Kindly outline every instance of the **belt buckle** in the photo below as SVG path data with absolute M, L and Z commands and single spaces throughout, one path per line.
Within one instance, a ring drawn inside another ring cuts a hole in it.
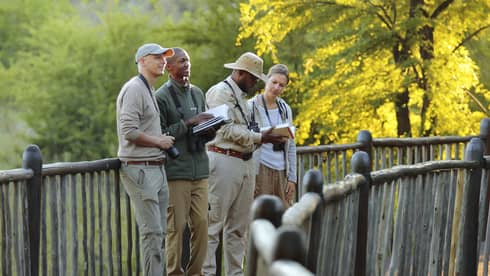
M 242 159 L 245 161 L 247 161 L 251 159 L 253 155 L 253 153 L 251 152 L 247 153 L 242 153 Z

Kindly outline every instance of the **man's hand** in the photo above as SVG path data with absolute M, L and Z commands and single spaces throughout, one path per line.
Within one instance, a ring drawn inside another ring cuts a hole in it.
M 209 120 L 215 117 L 214 116 L 214 115 L 207 113 L 200 113 L 186 120 L 185 123 L 188 127 L 193 126 L 198 124 Z
M 267 143 L 278 144 L 283 143 L 287 141 L 287 138 L 281 135 L 277 134 L 273 134 L 272 131 L 273 130 L 272 128 L 268 130 L 263 132 L 262 133 L 262 137 L 261 142 L 263 143 Z
M 206 142 L 208 142 L 214 139 L 216 135 L 216 129 L 212 128 L 210 128 L 200 135 L 200 137 Z
M 158 147 L 165 150 L 171 147 L 174 143 L 175 138 L 173 136 L 161 135 L 156 138 L 157 139 L 157 143 Z

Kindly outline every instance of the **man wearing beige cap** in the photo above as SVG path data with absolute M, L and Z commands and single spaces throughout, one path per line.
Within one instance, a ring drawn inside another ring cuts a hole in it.
M 163 75 L 166 62 L 165 58 L 173 55 L 173 50 L 164 48 L 157 44 L 152 43 L 143 45 L 136 51 L 135 58 L 139 75 L 134 77 L 124 84 L 117 99 L 117 130 L 119 143 L 118 156 L 121 162 L 120 174 L 122 183 L 131 200 L 131 203 L 139 229 L 143 274 L 148 276 L 159 275 L 166 275 L 165 268 L 164 240 L 165 240 L 168 197 L 168 187 L 164 167 L 165 151 L 173 145 L 174 137 L 162 135 L 160 122 L 159 109 L 155 99 L 153 86 L 157 78 Z
M 228 63 L 223 66 L 233 70 L 229 77 L 209 89 L 206 95 L 206 102 L 210 108 L 225 104 L 229 107 L 228 115 L 232 122 L 223 126 L 217 131 L 215 139 L 208 143 L 208 152 L 210 167 L 208 200 L 210 205 L 208 227 L 208 250 L 203 269 L 204 275 L 216 275 L 215 253 L 219 242 L 219 233 L 223 229 L 223 240 L 225 251 L 225 275 L 243 275 L 242 263 L 246 247 L 246 232 L 249 222 L 249 212 L 253 199 L 255 176 L 255 166 L 252 157 L 253 151 L 262 143 L 269 143 L 278 144 L 283 142 L 283 136 L 273 134 L 269 131 L 260 133 L 256 122 L 251 121 L 251 113 L 246 103 L 246 95 L 255 92 L 254 88 L 258 79 L 265 81 L 266 77 L 263 73 L 263 60 L 253 53 L 247 52 L 242 55 L 233 63 Z

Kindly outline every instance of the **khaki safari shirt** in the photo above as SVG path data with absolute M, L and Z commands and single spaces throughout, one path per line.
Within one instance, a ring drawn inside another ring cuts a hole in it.
M 229 106 L 228 116 L 231 122 L 224 125 L 217 131 L 215 139 L 209 142 L 208 145 L 213 145 L 221 148 L 234 150 L 245 153 L 253 152 L 256 148 L 256 144 L 260 144 L 261 140 L 261 133 L 253 132 L 249 130 L 247 125 L 251 118 L 251 111 L 248 107 L 246 101 L 246 93 L 240 89 L 230 76 L 225 80 L 231 85 L 232 89 L 224 82 L 219 83 L 210 88 L 206 94 L 206 101 L 209 108 L 213 108 L 220 105 L 225 104 Z M 237 106 L 240 106 L 246 118 L 242 114 Z

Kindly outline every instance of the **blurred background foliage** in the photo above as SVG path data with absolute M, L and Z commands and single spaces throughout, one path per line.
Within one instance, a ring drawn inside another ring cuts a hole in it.
M 116 156 L 117 142 L 115 123 L 115 100 L 122 85 L 137 72 L 133 59 L 137 47 L 146 42 L 156 42 L 167 47 L 182 47 L 188 50 L 192 61 L 192 82 L 206 91 L 210 86 L 226 77 L 229 71 L 223 68 L 223 64 L 234 60 L 245 51 L 260 51 L 266 62 L 265 71 L 274 61 L 287 64 L 292 72 L 293 85 L 283 96 L 291 102 L 298 119 L 308 121 L 307 125 L 297 122 L 304 138 L 297 142 L 304 144 L 336 143 L 364 126 L 351 124 L 338 114 L 329 115 L 333 119 L 338 116 L 343 125 L 333 124 L 327 127 L 319 121 L 308 120 L 320 118 L 308 114 L 329 114 L 333 110 L 324 110 L 312 104 L 321 93 L 313 91 L 308 98 L 308 89 L 316 86 L 330 89 L 319 76 L 336 77 L 331 72 L 319 70 L 307 71 L 319 65 L 311 64 L 311 55 L 332 38 L 335 30 L 328 36 L 322 36 L 320 32 L 307 32 L 308 27 L 317 30 L 314 19 L 298 28 L 288 28 L 288 23 L 295 24 L 297 18 L 284 16 L 271 31 L 288 30 L 287 34 L 281 39 L 277 55 L 261 43 L 259 39 L 243 27 L 244 7 L 254 1 L 222 0 L 191 0 L 187 1 L 171 0 L 85 0 L 28 0 L 14 1 L 0 0 L 0 169 L 20 167 L 22 151 L 27 144 L 39 144 L 45 162 L 94 160 Z M 464 45 L 481 73 L 477 76 L 481 82 L 483 91 L 487 91 L 490 86 L 490 35 L 487 29 Z M 373 100 L 364 108 L 373 109 L 381 104 Z M 480 98 L 485 108 L 489 109 L 489 96 Z M 317 102 L 328 108 L 328 99 L 317 98 Z M 352 105 L 354 99 L 345 97 L 343 106 Z M 357 23 L 336 30 L 344 32 Z M 261 27 L 254 26 L 252 32 L 261 33 Z M 157 83 L 156 88 L 166 80 L 166 76 Z M 359 108 L 355 106 L 345 112 L 351 112 Z M 245 33 L 238 43 L 239 32 Z M 363 81 L 353 77 L 353 81 Z
M 1 118 L 0 129 L 0 169 L 20 167 L 20 157 L 26 145 L 32 143 L 38 144 L 42 151 L 44 162 L 91 160 L 117 156 L 117 138 L 115 134 L 115 100 L 122 84 L 137 73 L 133 58 L 137 47 L 146 42 L 156 42 L 167 47 L 179 46 L 187 49 L 192 59 L 192 82 L 206 91 L 211 85 L 225 77 L 228 72 L 223 67 L 224 63 L 233 61 L 242 51 L 253 50 L 253 42 L 240 47 L 234 46 L 239 27 L 239 2 L 234 0 L 184 1 L 74 1 L 26 0 L 14 2 L 1 1 L 0 8 L 0 109 Z M 161 85 L 168 77 L 164 76 L 155 87 Z

